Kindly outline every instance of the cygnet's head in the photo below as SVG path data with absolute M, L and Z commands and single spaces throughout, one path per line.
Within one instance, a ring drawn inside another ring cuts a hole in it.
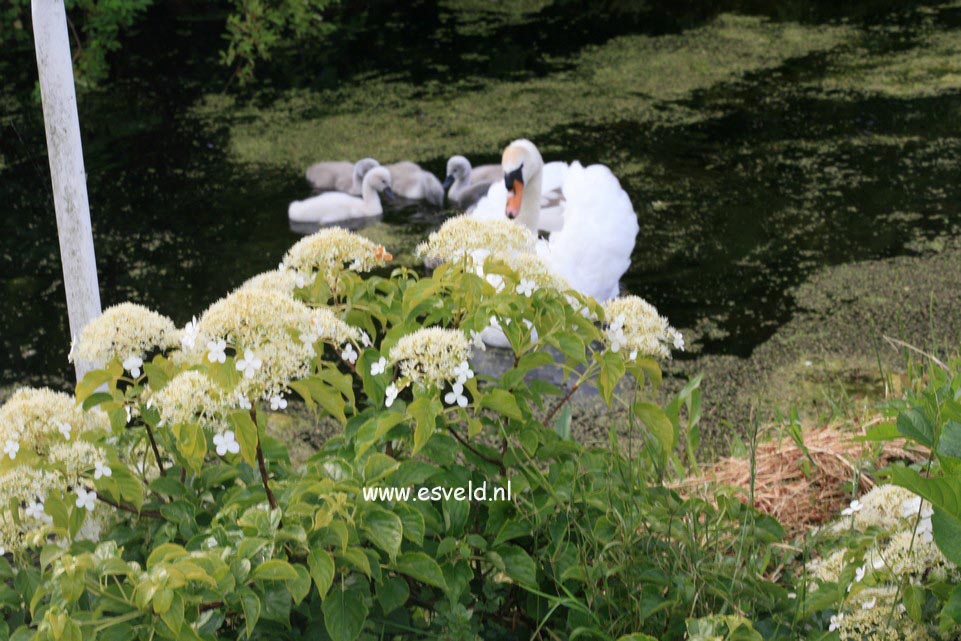
M 356 184 L 360 184 L 368 172 L 372 169 L 379 166 L 379 162 L 377 160 L 368 157 L 360 160 L 355 163 L 353 171 L 354 180 L 356 181 Z
M 365 192 L 368 186 L 378 193 L 381 193 L 390 201 L 394 200 L 395 195 L 392 189 L 392 181 L 391 176 L 387 168 L 378 166 L 369 170 L 365 176 L 363 182 Z
M 533 143 L 525 139 L 519 139 L 511 143 L 504 151 L 502 157 L 502 168 L 504 172 L 504 180 L 508 195 L 505 211 L 506 216 L 512 220 L 519 216 L 523 199 L 524 186 L 530 182 L 534 177 L 539 175 L 543 168 L 543 161 L 539 151 Z
M 466 157 L 459 155 L 455 155 L 448 160 L 447 165 L 446 178 L 443 183 L 444 190 L 449 189 L 456 181 L 463 182 L 468 182 L 471 171 L 471 166 Z

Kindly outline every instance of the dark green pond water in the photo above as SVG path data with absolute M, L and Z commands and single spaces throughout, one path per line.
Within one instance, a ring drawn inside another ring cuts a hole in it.
M 222 93 L 229 74 L 216 63 L 218 16 L 184 13 L 176 3 L 159 7 L 113 62 L 113 79 L 102 90 L 81 96 L 80 113 L 103 304 L 137 301 L 183 322 L 255 273 L 274 267 L 297 235 L 288 228 L 286 203 L 308 194 L 301 170 L 309 160 L 373 155 L 386 162 L 408 156 L 440 175 L 448 154 L 460 152 L 479 162 L 496 161 L 503 143 L 529 135 L 548 158 L 608 163 L 632 197 L 641 226 L 633 265 L 623 287 L 650 300 L 685 333 L 693 358 L 705 353 L 747 356 L 792 315 L 792 289 L 821 266 L 930 250 L 961 227 L 961 4 L 761 2 L 524 2 L 526 12 L 481 2 L 372 3 L 346 13 L 351 25 L 312 50 L 281 57 L 255 88 Z M 62 385 L 69 379 L 67 322 L 40 109 L 31 92 L 36 73 L 31 51 L 4 52 L 0 93 L 0 211 L 7 230 L 0 238 L 0 382 Z M 402 254 L 451 213 L 407 208 L 389 212 L 366 231 Z

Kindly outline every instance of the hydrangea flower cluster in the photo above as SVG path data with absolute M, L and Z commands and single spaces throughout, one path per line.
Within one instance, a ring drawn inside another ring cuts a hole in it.
M 86 439 L 89 435 L 109 429 L 109 419 L 99 410 L 81 411 L 70 396 L 47 389 L 24 388 L 17 391 L 0 409 L 0 442 L 4 442 L 5 471 L 0 477 L 0 547 L 10 551 L 43 543 L 52 520 L 44 510 L 44 504 L 49 496 L 65 497 L 69 493 L 84 489 L 84 479 L 99 471 L 103 476 L 109 468 L 105 452 Z M 81 533 L 91 538 L 96 538 L 109 513 L 95 504 L 96 514 Z M 42 468 L 35 466 L 37 457 L 48 464 Z
M 205 373 L 195 370 L 187 370 L 175 376 L 161 389 L 150 397 L 150 403 L 157 407 L 163 425 L 173 425 L 198 421 L 205 426 L 221 422 L 223 412 L 228 406 L 228 397 L 224 390 L 208 377 Z
M 862 589 L 852 601 L 849 611 L 837 613 L 830 620 L 830 631 L 837 631 L 841 641 L 932 641 L 925 627 L 907 616 L 905 607 L 901 601 L 901 596 L 895 585 L 879 586 Z
M 28 449 L 40 456 L 45 456 L 54 444 L 65 442 L 76 442 L 88 431 L 109 429 L 109 420 L 102 411 L 82 412 L 71 396 L 45 388 L 23 388 L 16 391 L 0 409 L 0 443 L 4 444 L 6 450 L 16 450 L 18 456 Z M 16 443 L 17 447 L 6 448 L 6 443 Z
M 247 289 L 236 291 L 215 303 L 203 314 L 198 323 L 197 347 L 207 345 L 206 353 L 200 357 L 212 362 L 226 362 L 226 349 L 231 348 L 237 353 L 236 367 L 243 374 L 235 391 L 251 397 L 269 398 L 282 393 L 291 381 L 309 374 L 310 363 L 315 354 L 313 336 L 340 347 L 346 342 L 359 340 L 359 331 L 336 318 L 329 310 L 321 309 L 314 310 L 284 294 L 264 289 Z M 292 335 L 303 337 L 300 341 L 290 339 Z
M 127 370 L 138 369 L 137 360 L 142 364 L 143 357 L 152 351 L 158 350 L 162 351 L 176 346 L 180 335 L 172 320 L 143 306 L 127 302 L 105 309 L 103 314 L 86 325 L 73 345 L 68 356 L 71 362 L 84 361 L 102 366 L 116 358 Z
M 290 270 L 303 275 L 310 275 L 319 272 L 331 283 L 336 279 L 336 274 L 345 268 L 358 272 L 365 272 L 384 265 L 393 258 L 383 247 L 364 237 L 338 227 L 330 227 L 303 238 L 290 248 L 283 259 L 282 265 L 285 270 Z
M 435 386 L 442 388 L 446 383 L 458 381 L 462 384 L 466 379 L 459 381 L 463 372 L 463 366 L 468 360 L 471 353 L 469 341 L 460 330 L 431 327 L 420 329 L 401 338 L 392 348 L 389 353 L 389 361 L 399 366 L 402 377 L 410 382 Z
M 670 358 L 671 348 L 684 350 L 683 338 L 677 330 L 670 326 L 666 318 L 659 315 L 656 308 L 639 297 L 631 295 L 613 299 L 605 303 L 604 308 L 607 324 L 605 332 L 611 351 L 616 352 L 625 351 L 633 361 L 638 355 L 664 358 Z
M 297 287 L 303 287 L 306 283 L 306 277 L 296 271 L 284 269 L 282 264 L 278 269 L 265 272 L 250 278 L 239 287 L 237 291 L 265 290 L 279 293 L 290 296 Z
M 908 618 L 898 598 L 898 583 L 905 580 L 915 582 L 927 580 L 958 582 L 961 578 L 961 571 L 943 556 L 931 537 L 931 506 L 906 489 L 892 485 L 879 485 L 849 505 L 838 520 L 824 528 L 829 533 L 837 534 L 852 528 L 857 532 L 875 534 L 874 544 L 864 553 L 854 555 L 846 549 L 837 550 L 827 558 L 811 561 L 807 566 L 808 573 L 814 579 L 825 582 L 839 582 L 846 568 L 854 565 L 853 578 L 846 589 L 849 596 L 841 610 L 831 618 L 831 631 L 837 631 L 842 641 L 890 639 L 900 641 L 919 641 L 931 638 L 925 628 Z
M 416 250 L 416 256 L 424 260 L 439 262 L 459 260 L 469 255 L 476 263 L 478 258 L 482 260 L 492 248 L 496 248 L 498 255 L 532 253 L 536 243 L 536 238 L 532 232 L 522 225 L 518 225 L 506 219 L 500 220 L 480 220 L 466 214 L 449 219 L 435 232 L 431 233 L 426 242 L 420 244 Z

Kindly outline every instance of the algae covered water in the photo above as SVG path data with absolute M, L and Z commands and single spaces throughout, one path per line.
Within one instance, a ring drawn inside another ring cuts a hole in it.
M 448 156 L 460 152 L 476 163 L 497 162 L 502 145 L 519 136 L 534 139 L 546 158 L 609 164 L 632 198 L 642 228 L 624 290 L 647 297 L 685 333 L 692 360 L 709 354 L 747 357 L 793 317 L 794 288 L 823 267 L 893 256 L 930 254 L 958 235 L 961 182 L 961 4 L 834 3 L 607 3 L 588 11 L 577 2 L 490 3 L 423 1 L 406 4 L 374 3 L 361 24 L 334 34 L 321 48 L 272 67 L 255 87 L 240 90 L 228 84 L 203 27 L 218 17 L 187 14 L 176 5 L 159 8 L 150 23 L 166 27 L 131 35 L 110 84 L 81 96 L 80 111 L 103 302 L 138 301 L 183 322 L 245 279 L 275 265 L 298 236 L 287 224 L 286 203 L 309 194 L 302 169 L 313 160 L 374 156 L 384 162 L 410 158 L 440 175 Z M 3 53 L 9 81 L 0 92 L 0 199 L 7 228 L 0 240 L 0 382 L 63 385 L 69 378 L 67 325 L 40 109 L 31 90 L 35 71 L 30 51 Z M 413 246 L 452 212 L 409 208 L 392 210 L 359 231 L 387 245 L 400 260 L 410 261 Z

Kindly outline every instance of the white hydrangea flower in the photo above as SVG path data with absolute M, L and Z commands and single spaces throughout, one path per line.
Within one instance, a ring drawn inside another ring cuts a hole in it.
M 60 433 L 66 440 L 70 440 L 72 430 L 72 426 L 68 423 L 63 421 L 59 421 L 57 428 Z
M 208 351 L 207 358 L 210 363 L 225 363 L 226 359 L 226 355 L 225 351 L 227 345 L 225 340 L 222 339 L 218 340 L 208 341 L 207 346 Z
M 271 397 L 270 400 L 270 404 L 271 410 L 276 411 L 283 410 L 287 408 L 288 404 L 287 400 L 282 396 L 278 394 Z
M 398 396 L 400 391 L 394 383 L 391 383 L 385 390 L 385 407 L 391 407 L 394 402 Z
M 262 360 L 250 349 L 246 349 L 243 358 L 236 361 L 235 368 L 239 371 L 243 372 L 244 377 L 249 379 L 254 377 L 256 373 L 262 366 Z
M 467 406 L 468 402 L 467 397 L 463 394 L 464 390 L 464 386 L 459 382 L 455 382 L 452 386 L 452 391 L 447 393 L 444 398 L 445 403 L 449 405 L 458 405 L 463 408 Z
M 465 384 L 468 379 L 474 378 L 474 373 L 470 367 L 469 363 L 465 360 L 456 367 L 454 368 L 453 372 L 456 377 L 456 383 Z
M 196 344 L 196 340 L 198 336 L 198 328 L 196 316 L 193 316 L 191 320 L 184 327 L 181 331 L 180 340 L 181 348 L 185 351 L 191 351 L 195 349 Z
M 97 497 L 97 493 L 94 491 L 89 491 L 82 487 L 78 487 L 75 493 L 77 497 L 75 504 L 77 508 L 85 509 L 92 512 L 95 508 Z
M 235 454 L 239 453 L 240 449 L 239 443 L 236 441 L 234 432 L 231 430 L 226 430 L 225 432 L 216 434 L 213 438 L 213 441 L 215 445 L 216 453 L 220 456 L 224 456 L 228 453 Z
M 856 568 L 855 575 L 855 582 L 861 582 L 864 578 L 866 574 L 867 567 L 863 565 Z
M 848 507 L 842 510 L 842 515 L 847 516 L 851 516 L 859 512 L 863 509 L 863 504 L 857 499 L 851 501 Z
M 516 287 L 515 290 L 517 294 L 530 298 L 535 290 L 537 289 L 536 284 L 531 280 L 526 278 L 522 278 Z
M 470 330 L 469 334 L 471 346 L 482 351 L 486 351 L 486 345 L 483 340 L 481 332 Z
M 361 330 L 360 335 L 360 339 L 363 346 L 368 348 L 372 346 L 372 342 L 370 337 L 366 331 Z
M 238 406 L 242 409 L 249 410 L 253 407 L 249 399 L 245 394 L 238 392 L 237 395 L 237 400 Z
M 112 471 L 110 467 L 106 464 L 101 461 L 97 461 L 95 464 L 94 479 L 98 480 L 103 477 L 108 478 L 112 476 Z
M 358 356 L 358 352 L 354 349 L 353 344 L 347 343 L 341 353 L 341 358 L 345 361 L 349 363 L 354 364 L 357 360 Z
M 839 629 L 841 626 L 844 618 L 844 614 L 839 612 L 838 614 L 831 616 L 830 620 L 829 629 L 830 632 L 833 632 Z
M 36 520 L 45 521 L 48 516 L 44 510 L 44 503 L 41 501 L 32 501 L 27 505 L 25 512 L 26 517 Z
M 673 337 L 673 346 L 675 350 L 681 351 L 685 351 L 685 344 L 684 339 L 681 333 L 675 329 L 672 329 Z
M 4 450 L 4 454 L 8 456 L 11 460 L 15 460 L 20 449 L 20 443 L 15 440 L 9 439 L 5 441 Z
M 141 357 L 137 355 L 131 355 L 124 359 L 122 363 L 123 369 L 129 372 L 134 379 L 140 378 L 141 370 L 143 365 L 143 361 Z
M 382 374 L 386 371 L 387 365 L 387 361 L 385 357 L 380 357 L 377 361 L 371 364 L 370 371 L 371 375 L 374 376 Z

